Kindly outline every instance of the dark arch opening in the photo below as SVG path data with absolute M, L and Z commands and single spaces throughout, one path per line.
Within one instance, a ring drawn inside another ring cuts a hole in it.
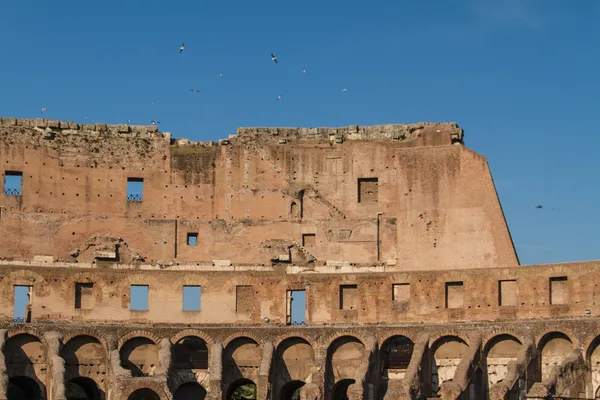
M 10 378 L 7 393 L 7 400 L 43 400 L 44 396 L 40 387 L 36 381 L 28 377 L 20 376 Z
M 67 400 L 101 400 L 99 389 L 96 383 L 92 379 L 84 377 L 78 377 L 70 380 L 67 384 L 65 389 L 66 395 Z
M 251 380 L 247 379 L 238 379 L 231 384 L 227 393 L 226 400 L 256 400 L 256 387 L 255 383 Z
M 350 385 L 354 384 L 356 380 L 352 379 L 344 379 L 339 381 L 334 385 L 332 399 L 335 400 L 349 400 L 347 391 Z
M 186 336 L 178 341 L 173 347 L 174 369 L 208 369 L 208 348 L 204 340 L 195 336 Z
M 174 394 L 174 400 L 204 400 L 207 394 L 206 390 L 199 384 L 195 382 L 190 382 L 182 385 L 178 388 Z
M 412 356 L 414 344 L 410 339 L 404 336 L 393 336 L 385 341 L 381 348 L 382 359 L 384 363 L 384 369 L 407 369 L 410 363 Z
M 160 400 L 160 398 L 158 394 L 152 390 L 147 388 L 143 388 L 135 391 L 128 397 L 128 400 Z
M 282 389 L 280 399 L 283 400 L 300 400 L 300 395 L 301 389 L 305 384 L 305 382 L 296 380 L 297 381 L 291 381 L 285 384 Z

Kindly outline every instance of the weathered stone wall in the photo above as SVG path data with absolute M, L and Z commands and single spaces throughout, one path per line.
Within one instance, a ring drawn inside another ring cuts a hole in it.
M 403 270 L 476 268 L 518 265 L 518 263 L 485 159 L 462 146 L 462 130 L 455 124 L 426 124 L 333 128 L 241 128 L 238 133 L 217 143 L 195 143 L 156 132 L 156 127 L 133 127 L 126 125 L 80 125 L 69 122 L 2 118 L 0 128 L 0 173 L 22 173 L 22 189 L 19 196 L 0 193 L 0 244 L 0 257 L 9 260 L 30 260 L 37 255 L 50 256 L 56 260 L 86 262 L 94 260 L 94 251 L 103 237 L 119 238 L 119 262 L 144 259 L 153 264 L 163 261 L 206 262 L 229 259 L 234 263 L 259 263 L 322 264 L 331 259 L 361 264 L 388 263 L 399 265 Z M 127 180 L 133 178 L 144 179 L 143 201 L 127 201 Z M 188 234 L 197 235 L 197 246 L 187 246 Z

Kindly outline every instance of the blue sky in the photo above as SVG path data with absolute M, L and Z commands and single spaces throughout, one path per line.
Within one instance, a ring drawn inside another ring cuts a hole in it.
M 81 122 L 132 123 L 147 124 L 154 119 L 161 121 L 160 130 L 195 140 L 216 140 L 234 132 L 238 126 L 336 126 L 429 121 L 455 121 L 465 129 L 467 146 L 487 156 L 522 264 L 598 259 L 600 251 L 600 157 L 600 136 L 596 122 L 600 109 L 600 1 L 524 0 L 365 1 L 172 1 L 140 0 L 91 2 L 83 1 L 6 0 L 2 6 L 0 76 L 0 115 L 39 118 L 41 108 L 47 108 L 46 117 Z M 273 51 L 280 59 L 276 66 L 269 57 Z M 187 45 L 183 55 L 178 50 L 182 41 Z

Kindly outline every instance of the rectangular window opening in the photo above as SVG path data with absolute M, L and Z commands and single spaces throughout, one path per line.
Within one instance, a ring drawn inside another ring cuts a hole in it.
M 449 309 L 462 308 L 464 303 L 464 289 L 463 282 L 446 282 L 446 308 Z
M 347 285 L 340 285 L 340 310 L 357 310 L 357 292 L 358 292 L 356 284 L 351 284 Z
M 302 246 L 305 247 L 312 247 L 316 245 L 316 234 L 312 233 L 305 233 L 307 234 L 302 234 Z
M 196 246 L 197 244 L 198 233 L 187 233 L 187 245 L 190 246 Z
M 4 186 L 3 190 L 5 195 L 14 196 L 21 196 L 22 192 L 22 172 L 18 171 L 5 171 L 4 178 Z
M 31 322 L 31 311 L 32 291 L 33 287 L 28 285 L 14 285 L 14 300 L 13 307 L 14 305 L 13 316 L 13 322 Z
M 288 290 L 287 293 L 287 325 L 306 325 L 306 290 Z
M 568 297 L 567 276 L 561 277 L 552 277 L 549 279 L 550 287 L 550 304 L 553 305 L 568 304 Z
M 392 284 L 392 301 L 400 303 L 409 302 L 410 298 L 410 283 L 401 283 L 399 284 Z
M 148 299 L 149 285 L 131 285 L 130 290 L 130 311 L 148 311 Z
M 197 285 L 187 285 L 183 287 L 183 311 L 201 311 L 201 286 Z
M 75 309 L 82 309 L 84 310 L 89 309 L 93 309 L 94 302 L 93 291 L 93 283 L 75 283 Z
M 249 285 L 237 285 L 236 288 L 236 312 L 243 313 L 251 313 L 254 309 L 254 291 L 253 286 Z
M 374 203 L 378 202 L 378 178 L 358 178 L 358 203 Z
M 144 181 L 143 178 L 127 178 L 127 200 L 133 202 L 142 202 L 143 198 Z
M 499 284 L 499 306 L 517 306 L 517 300 L 518 302 L 517 293 L 518 295 L 517 281 L 515 280 L 500 280 L 498 284 Z

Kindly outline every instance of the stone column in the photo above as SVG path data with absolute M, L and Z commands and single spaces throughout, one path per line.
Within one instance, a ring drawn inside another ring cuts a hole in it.
M 109 361 L 108 370 L 108 375 L 109 381 L 107 387 L 107 393 L 106 400 L 121 400 L 121 395 L 119 385 L 119 379 L 126 378 L 131 376 L 130 372 L 122 367 L 118 347 L 118 339 L 115 337 L 107 337 Z
M 6 330 L 2 329 L 0 332 L 0 400 L 7 400 L 8 377 L 6 365 L 3 351 L 6 339 Z
M 207 388 L 207 400 L 222 400 L 222 388 L 221 386 L 223 370 L 223 365 L 222 361 L 223 353 L 223 346 L 221 342 L 218 342 L 211 345 L 210 349 L 209 372 L 209 387 Z
M 273 357 L 274 347 L 272 341 L 266 341 L 263 346 L 261 364 L 259 372 L 259 379 L 257 383 L 257 392 L 256 396 L 257 400 L 268 400 L 271 396 L 269 384 L 269 378 L 271 369 L 271 365 Z
M 48 399 L 53 400 L 65 400 L 65 387 L 64 376 L 65 372 L 64 361 L 60 356 L 61 343 L 62 335 L 56 331 L 45 332 L 44 337 L 47 346 L 46 351 L 46 358 L 49 368 L 49 376 L 50 378 L 46 383 L 48 390 Z
M 171 364 L 171 350 L 172 344 L 169 338 L 164 338 L 159 341 L 158 346 L 158 350 L 159 368 L 157 368 L 156 373 L 157 376 L 168 376 Z
M 325 398 L 325 379 L 327 359 L 327 348 L 315 348 L 315 368 L 310 377 L 310 381 L 302 388 L 301 395 L 301 400 L 315 400 L 315 395 L 320 400 Z

